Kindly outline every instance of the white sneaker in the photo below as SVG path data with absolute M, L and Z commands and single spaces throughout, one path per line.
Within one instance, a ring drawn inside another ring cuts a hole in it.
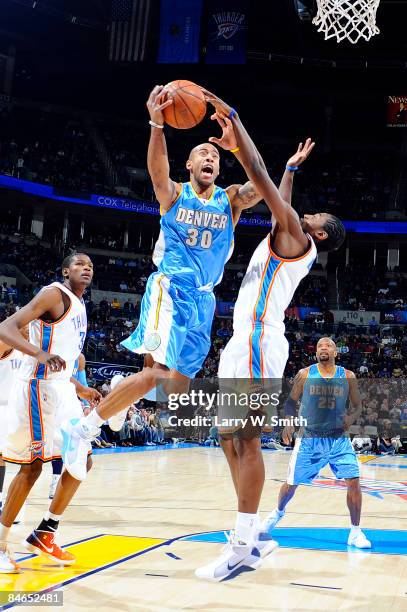
M 60 475 L 59 474 L 55 475 L 55 473 L 52 477 L 52 479 L 49 491 L 49 499 L 53 499 L 55 495 L 55 493 L 60 477 Z
M 252 555 L 257 549 L 262 559 L 269 555 L 272 552 L 279 546 L 278 542 L 270 538 L 270 536 L 265 532 L 261 532 L 257 534 L 257 535 L 253 550 L 252 551 Z
M 269 514 L 263 522 L 261 526 L 261 533 L 271 533 L 272 531 L 280 521 L 284 517 L 285 511 L 280 511 L 276 508 Z
M 126 419 L 129 408 L 128 406 L 121 411 L 108 419 L 108 423 L 111 430 L 117 432 L 121 430 L 123 426 Z M 112 392 L 118 385 L 125 377 L 119 374 L 114 376 L 111 380 L 110 385 Z
M 252 545 L 248 545 L 237 541 L 234 532 L 227 536 L 228 540 L 227 544 L 223 547 L 221 555 L 214 561 L 197 569 L 195 572 L 196 577 L 214 582 L 219 582 L 230 576 L 239 569 L 244 567 L 249 568 L 256 569 L 261 566 L 262 562 L 260 555 Z
M 72 477 L 80 481 L 85 480 L 87 475 L 87 460 L 88 454 L 91 449 L 91 442 L 99 435 L 101 430 L 97 427 L 89 428 L 83 419 L 73 419 L 62 423 L 61 428 L 62 436 L 63 440 L 62 455 L 63 462 L 66 469 Z
M 361 531 L 352 534 L 352 530 L 349 535 L 347 544 L 350 546 L 353 546 L 360 549 L 370 549 L 371 547 L 371 542 L 366 538 L 365 534 Z
M 0 548 L 0 573 L 14 574 L 20 572 L 20 568 L 14 560 L 8 548 L 2 550 Z

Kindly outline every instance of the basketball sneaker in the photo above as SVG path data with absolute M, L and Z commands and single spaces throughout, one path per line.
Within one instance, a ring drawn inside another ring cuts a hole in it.
M 227 537 L 227 543 L 223 548 L 220 556 L 214 561 L 197 569 L 195 572 L 196 577 L 214 582 L 219 582 L 230 576 L 239 569 L 244 568 L 256 569 L 261 566 L 262 562 L 259 552 L 253 546 L 243 542 L 238 541 L 233 530 Z
M 364 533 L 360 530 L 353 532 L 352 529 L 349 535 L 347 544 L 350 546 L 353 546 L 360 549 L 371 549 L 371 543 L 366 537 Z
M 55 533 L 46 531 L 34 530 L 22 544 L 29 552 L 47 557 L 61 566 L 68 566 L 74 564 L 76 560 L 75 556 L 68 552 L 63 550 L 55 541 Z
M 54 474 L 52 477 L 52 479 L 49 491 L 49 499 L 53 499 L 55 494 L 56 489 L 60 478 L 60 475 L 58 474 Z
M 84 419 L 78 419 L 76 418 L 62 423 L 61 428 L 62 436 L 63 440 L 62 455 L 63 462 L 66 469 L 71 475 L 74 478 L 81 481 L 85 480 L 87 475 L 87 458 L 91 443 L 101 432 L 100 428 L 96 427 L 89 427 Z
M 270 534 L 272 531 L 284 516 L 285 512 L 284 510 L 280 511 L 276 508 L 268 515 L 261 525 L 261 532 Z
M 252 552 L 254 555 L 256 550 L 258 551 L 262 559 L 269 555 L 272 552 L 279 546 L 278 542 L 271 538 L 269 534 L 261 531 L 257 533 L 255 543 Z
M 0 573 L 14 574 L 20 572 L 20 568 L 18 564 L 14 560 L 9 549 L 6 547 L 2 549 L 0 547 Z
M 111 430 L 117 432 L 121 430 L 125 422 L 129 407 L 126 407 L 121 411 L 108 419 L 108 423 Z M 116 388 L 121 381 L 126 377 L 119 374 L 114 376 L 111 380 L 110 386 L 112 391 Z

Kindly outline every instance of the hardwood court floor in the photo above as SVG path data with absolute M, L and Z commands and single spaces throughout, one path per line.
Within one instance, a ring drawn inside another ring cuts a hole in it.
M 280 545 L 257 571 L 242 573 L 232 580 L 219 584 L 198 581 L 194 575 L 195 568 L 215 558 L 224 542 L 223 531 L 234 526 L 235 499 L 226 464 L 220 449 L 192 447 L 96 455 L 92 472 L 67 511 L 60 529 L 59 541 L 77 555 L 77 565 L 65 570 L 23 553 L 20 542 L 40 519 L 47 506 L 50 466 L 46 466 L 28 501 L 25 524 L 13 528 L 12 545 L 24 571 L 16 576 L 0 575 L 0 596 L 11 590 L 40 592 L 46 589 L 63 588 L 64 609 L 70 612 L 96 609 L 100 612 L 115 610 L 171 611 L 180 610 L 356 610 L 407 610 L 407 457 L 368 458 L 361 466 L 364 493 L 362 525 L 373 542 L 372 552 L 349 551 L 346 545 L 347 530 L 349 523 L 345 492 L 338 481 L 334 481 L 328 469 L 322 473 L 316 485 L 299 488 L 275 534 Z M 290 452 L 265 451 L 267 478 L 261 508 L 264 513 L 274 507 L 280 483 L 285 478 Z M 10 465 L 6 479 L 7 484 L 16 468 Z

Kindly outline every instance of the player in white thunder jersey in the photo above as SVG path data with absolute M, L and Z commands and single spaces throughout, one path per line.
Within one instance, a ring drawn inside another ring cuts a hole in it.
M 10 392 L 15 375 L 21 365 L 23 355 L 21 352 L 0 343 L 0 515 L 2 510 L 2 498 L 5 473 L 5 464 L 2 457 L 4 443 L 7 433 L 7 406 Z M 28 328 L 27 330 L 27 339 L 28 337 Z
M 310 139 L 300 145 L 295 156 L 289 161 L 279 190 L 269 176 L 264 162 L 242 124 L 236 111 L 210 92 L 205 92 L 207 101 L 214 105 L 218 122 L 233 125 L 242 164 L 248 176 L 262 195 L 272 214 L 272 228 L 268 237 L 260 244 L 252 258 L 239 295 L 234 318 L 234 336 L 222 354 L 218 378 L 246 378 L 250 380 L 282 377 L 288 353 L 288 347 L 284 335 L 284 312 L 302 278 L 306 275 L 315 259 L 317 249 L 332 250 L 340 247 L 345 237 L 344 225 L 335 217 L 326 213 L 307 215 L 302 220 L 291 206 L 291 195 L 294 173 L 309 154 L 314 146 Z M 239 440 L 235 447 L 231 431 L 225 439 L 225 431 L 219 430 L 222 438 L 222 446 L 228 461 L 238 498 L 238 512 L 234 531 L 223 555 L 211 563 L 198 569 L 195 574 L 200 578 L 220 581 L 241 566 L 259 567 L 259 555 L 268 554 L 275 546 L 264 540 L 257 514 L 265 477 L 260 441 L 261 428 L 253 427 L 245 431 L 239 431 Z
M 0 527 L 0 573 L 13 573 L 19 570 L 7 548 L 9 532 L 15 518 L 41 472 L 43 463 L 61 455 L 61 449 L 55 446 L 55 433 L 58 409 L 63 405 L 72 418 L 82 416 L 81 406 L 71 380 L 74 364 L 82 350 L 86 335 L 87 323 L 83 293 L 93 279 L 93 266 L 89 257 L 81 252 L 67 256 L 62 265 L 63 283 L 54 283 L 44 288 L 26 305 L 0 325 L 0 341 L 24 353 L 23 361 L 10 394 L 7 417 L 8 421 L 8 432 L 3 451 L 4 460 L 21 465 L 20 469 L 10 485 L 6 502 L 3 508 Z M 74 556 L 60 548 L 55 542 L 55 532 L 62 514 L 70 502 L 80 483 L 65 471 L 62 475 L 50 507 L 41 523 L 24 542 L 25 547 L 36 554 L 42 554 L 62 565 L 71 565 L 75 560 Z M 81 396 L 91 401 L 97 400 L 100 396 L 96 391 L 86 388 Z M 29 323 L 29 341 L 25 340 L 20 330 Z M 89 459 L 88 468 L 92 465 Z

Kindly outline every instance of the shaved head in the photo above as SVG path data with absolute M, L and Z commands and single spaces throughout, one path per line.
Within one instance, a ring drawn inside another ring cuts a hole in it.
M 193 154 L 200 151 L 201 150 L 205 150 L 205 149 L 212 153 L 217 154 L 219 157 L 219 152 L 217 148 L 213 144 L 209 143 L 204 143 L 197 145 L 193 148 L 190 151 L 188 159 L 191 159 Z
M 320 343 L 321 344 L 329 343 L 332 347 L 336 349 L 336 345 L 333 339 L 329 337 L 324 337 L 320 338 L 317 344 L 317 347 Z

